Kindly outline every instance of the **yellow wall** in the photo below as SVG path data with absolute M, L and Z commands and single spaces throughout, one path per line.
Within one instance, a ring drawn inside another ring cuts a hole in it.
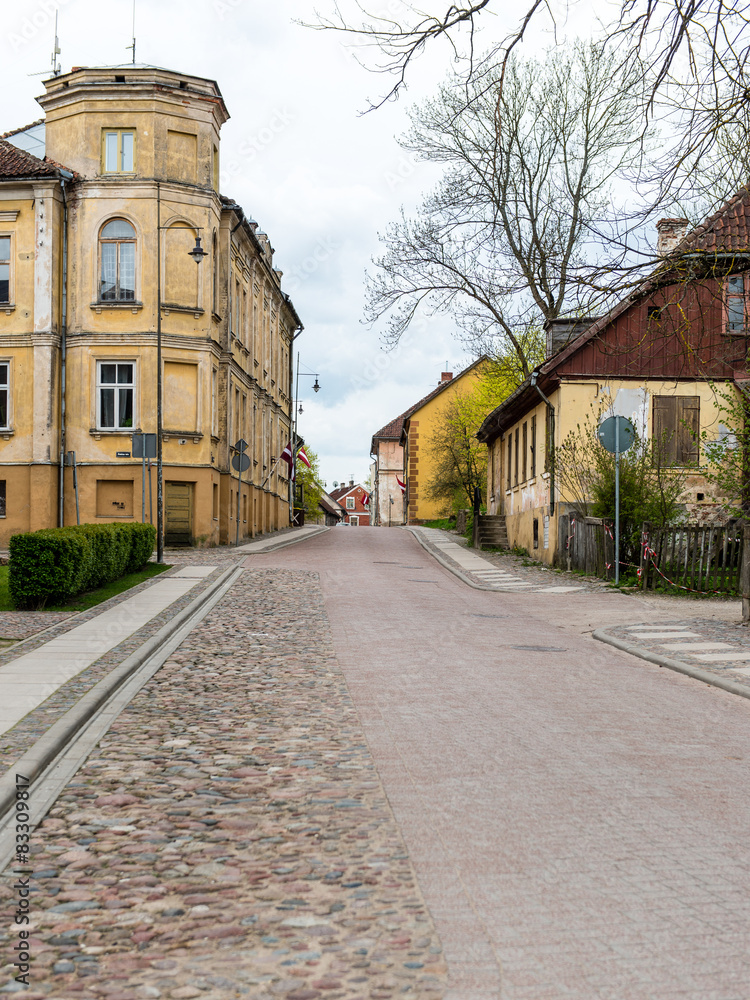
M 68 226 L 65 442 L 60 435 L 63 221 L 63 196 L 59 178 L 30 179 L 0 186 L 0 234 L 12 234 L 12 308 L 0 308 L 1 360 L 10 362 L 10 427 L 0 430 L 0 476 L 7 484 L 6 517 L 0 521 L 0 547 L 15 532 L 57 525 L 60 446 L 77 454 L 80 521 L 141 518 L 141 464 L 130 456 L 132 431 L 156 432 L 158 302 L 161 306 L 164 482 L 192 483 L 192 536 L 197 545 L 234 541 L 237 521 L 229 496 L 236 494 L 238 473 L 232 469 L 233 443 L 244 437 L 252 465 L 243 475 L 240 538 L 289 524 L 288 481 L 275 463 L 290 437 L 290 343 L 300 324 L 274 267 L 270 241 L 238 212 L 222 206 L 216 187 L 220 125 L 229 117 L 214 82 L 154 68 L 83 69 L 48 80 L 45 97 L 47 156 L 80 175 L 67 184 Z M 112 218 L 127 220 L 135 231 L 135 296 L 132 301 L 104 302 L 100 299 L 100 230 Z M 133 427 L 105 429 L 98 418 L 97 370 L 99 362 L 134 364 Z M 134 170 L 126 173 L 104 171 L 102 136 L 106 128 L 135 131 Z M 65 468 L 64 524 L 76 523 L 72 469 Z M 199 266 L 188 255 L 199 234 L 207 255 Z M 156 470 L 151 491 L 156 512 Z
M 411 414 L 405 426 L 407 438 L 404 455 L 407 489 L 409 523 L 439 518 L 444 515 L 443 507 L 439 502 L 426 499 L 424 492 L 431 476 L 430 442 L 441 421 L 444 411 L 457 392 L 470 393 L 475 389 L 490 365 L 486 362 L 480 362 L 461 373 L 445 384 L 445 388 L 433 398 L 428 400 Z
M 551 564 L 556 559 L 558 514 L 566 512 L 573 498 L 562 493 L 558 482 L 555 486 L 555 512 L 550 511 L 550 474 L 545 472 L 544 455 L 546 404 L 541 401 L 492 443 L 488 463 L 488 511 L 492 514 L 505 514 L 510 545 L 525 548 L 537 559 Z M 598 415 L 618 414 L 632 419 L 641 434 L 650 437 L 653 429 L 653 395 L 700 396 L 700 430 L 715 438 L 720 431 L 720 416 L 711 386 L 705 382 L 652 381 L 641 383 L 623 379 L 605 381 L 588 380 L 565 382 L 549 397 L 555 408 L 555 444 L 558 448 L 568 435 L 584 424 L 592 411 L 594 425 Z M 519 482 L 515 482 L 515 432 L 518 427 L 521 442 L 523 424 L 527 422 L 528 447 L 531 448 L 530 423 L 536 416 L 537 450 L 536 476 L 531 476 L 531 456 L 527 455 L 527 478 L 522 477 L 522 461 L 519 461 Z M 705 481 L 699 473 L 687 477 L 685 504 L 696 504 L 697 492 L 706 493 Z M 508 488 L 508 437 L 514 441 L 511 463 L 511 484 Z M 549 546 L 544 545 L 544 518 L 549 517 Z M 534 519 L 538 520 L 538 548 L 534 548 Z

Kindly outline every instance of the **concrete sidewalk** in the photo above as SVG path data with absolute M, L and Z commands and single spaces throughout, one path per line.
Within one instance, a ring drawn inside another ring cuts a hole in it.
M 68 682 L 191 591 L 196 585 L 214 572 L 217 566 L 184 566 L 175 573 L 156 580 L 149 586 L 127 599 L 27 652 L 23 652 L 0 666 L 0 690 L 2 694 L 0 705 L 0 734 L 8 731 Z

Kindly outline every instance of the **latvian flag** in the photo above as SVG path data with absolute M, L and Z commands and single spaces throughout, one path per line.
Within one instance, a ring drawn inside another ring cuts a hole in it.
M 363 490 L 361 501 L 364 507 L 369 506 L 370 494 Z
M 280 459 L 285 461 L 289 465 L 290 473 L 289 477 L 292 482 L 295 480 L 295 466 L 291 442 L 289 443 L 281 454 Z
M 402 493 L 402 495 L 404 495 L 406 490 L 406 486 L 405 482 L 403 482 L 397 477 L 396 476 L 396 481 L 400 488 Z
M 304 450 L 304 447 L 300 447 L 297 452 L 297 457 L 306 465 L 311 469 L 311 464 Z

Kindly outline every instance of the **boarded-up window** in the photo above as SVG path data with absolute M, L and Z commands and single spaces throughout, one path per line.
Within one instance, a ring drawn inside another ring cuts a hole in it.
M 165 304 L 193 308 L 198 308 L 198 268 L 189 253 L 194 248 L 196 232 L 185 224 L 178 223 L 165 230 L 165 242 L 166 274 L 164 300 Z
M 524 422 L 522 426 L 522 481 L 526 481 L 527 477 L 528 437 L 528 423 Z
M 197 135 L 169 130 L 167 134 L 167 174 L 170 179 L 191 183 L 196 183 L 197 175 Z
M 519 428 L 516 426 L 515 435 L 515 450 L 514 473 L 514 485 L 517 485 L 519 480 Z
M 653 396 L 653 436 L 661 464 L 669 466 L 684 466 L 699 463 L 700 398 L 696 396 Z
M 194 364 L 167 361 L 164 366 L 164 429 L 170 431 L 198 432 L 198 366 Z
M 531 471 L 531 478 L 536 477 L 536 416 L 531 416 L 530 437 Z
M 96 491 L 97 517 L 133 517 L 133 493 L 134 489 L 133 480 L 97 480 Z

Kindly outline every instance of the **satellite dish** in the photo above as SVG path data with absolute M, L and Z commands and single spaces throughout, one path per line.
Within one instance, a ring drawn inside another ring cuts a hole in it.
M 334 481 L 333 483 L 333 487 L 336 488 L 338 488 L 339 484 L 337 481 Z

